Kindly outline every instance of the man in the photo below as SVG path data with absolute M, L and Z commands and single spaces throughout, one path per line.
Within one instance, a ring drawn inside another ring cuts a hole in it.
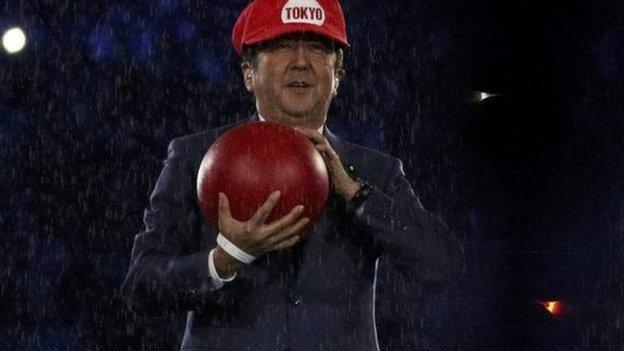
M 153 313 L 168 309 L 188 312 L 182 350 L 378 350 L 374 306 L 377 265 L 380 255 L 387 255 L 406 276 L 427 288 L 441 288 L 457 277 L 461 264 L 461 249 L 446 225 L 425 211 L 405 177 L 400 160 L 342 140 L 331 133 L 325 124 L 329 107 L 344 74 L 342 55 L 348 44 L 343 13 L 336 0 L 254 0 L 241 14 L 233 30 L 233 46 L 243 58 L 241 66 L 246 88 L 254 95 L 258 114 L 245 121 L 267 120 L 295 127 L 315 144 L 330 172 L 331 200 L 323 216 L 315 225 L 312 233 L 302 238 L 301 231 L 309 219 L 301 218 L 302 208 L 298 206 L 285 216 L 271 223 L 265 222 L 280 196 L 279 191 L 273 192 L 251 219 L 231 218 L 227 196 L 219 193 L 219 229 L 203 221 L 197 205 L 195 182 L 203 155 L 213 142 L 233 125 L 173 140 L 169 146 L 168 156 L 145 213 L 146 230 L 136 236 L 129 271 L 122 289 L 127 305 L 138 314 Z

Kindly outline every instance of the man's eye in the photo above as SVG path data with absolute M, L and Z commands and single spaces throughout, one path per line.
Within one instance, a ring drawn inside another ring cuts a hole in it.
M 316 52 L 326 52 L 330 51 L 330 48 L 326 45 L 320 42 L 314 42 L 309 45 L 310 49 L 314 50 Z
M 276 48 L 279 49 L 290 49 L 294 47 L 295 46 L 291 43 L 287 42 L 279 42 L 281 43 L 277 43 Z

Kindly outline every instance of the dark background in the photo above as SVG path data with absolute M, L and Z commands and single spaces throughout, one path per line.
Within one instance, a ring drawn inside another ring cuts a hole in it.
M 381 263 L 376 313 L 382 350 L 443 349 L 482 350 L 623 349 L 624 305 L 623 170 L 624 102 L 624 3 L 616 1 L 409 1 L 343 1 L 352 48 L 347 52 L 347 76 L 330 113 L 329 127 L 342 137 L 402 158 L 407 175 L 426 207 L 459 231 L 466 250 L 466 268 L 463 279 L 444 293 L 422 297 L 415 286 Z M 153 320 L 135 320 L 120 299 L 119 288 L 128 267 L 133 236 L 142 229 L 142 213 L 166 155 L 166 144 L 175 137 L 223 125 L 248 116 L 254 107 L 242 84 L 237 59 L 229 43 L 231 27 L 246 0 L 74 1 L 0 1 L 0 31 L 22 25 L 29 39 L 26 49 L 17 55 L 0 54 L 0 178 L 2 190 L 0 228 L 0 350 L 130 350 L 177 349 L 183 328 L 183 315 L 172 315 Z M 566 313 L 554 318 L 536 301 L 562 299 Z M 479 101 L 479 91 L 500 95 Z

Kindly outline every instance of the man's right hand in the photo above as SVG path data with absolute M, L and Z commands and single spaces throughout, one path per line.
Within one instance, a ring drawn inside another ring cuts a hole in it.
M 238 221 L 231 216 L 228 199 L 223 193 L 219 193 L 219 232 L 240 249 L 252 256 L 258 257 L 272 251 L 284 249 L 293 246 L 302 238 L 298 235 L 310 220 L 306 217 L 298 219 L 303 212 L 303 206 L 299 205 L 292 209 L 290 213 L 272 223 L 264 224 L 281 195 L 279 191 L 274 191 L 251 218 L 245 222 Z M 215 259 L 215 265 L 220 274 L 231 275 L 232 270 L 236 271 L 235 267 L 231 267 L 234 262 L 231 260 L 237 261 L 219 247 Z

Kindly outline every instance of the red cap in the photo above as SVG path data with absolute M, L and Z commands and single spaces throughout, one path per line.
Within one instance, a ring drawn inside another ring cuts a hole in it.
M 340 3 L 336 0 L 255 0 L 246 7 L 238 18 L 232 32 L 232 43 L 237 53 L 241 54 L 244 46 L 258 43 L 287 34 L 302 32 L 312 32 L 326 37 L 345 46 L 349 46 L 347 39 L 345 19 Z

